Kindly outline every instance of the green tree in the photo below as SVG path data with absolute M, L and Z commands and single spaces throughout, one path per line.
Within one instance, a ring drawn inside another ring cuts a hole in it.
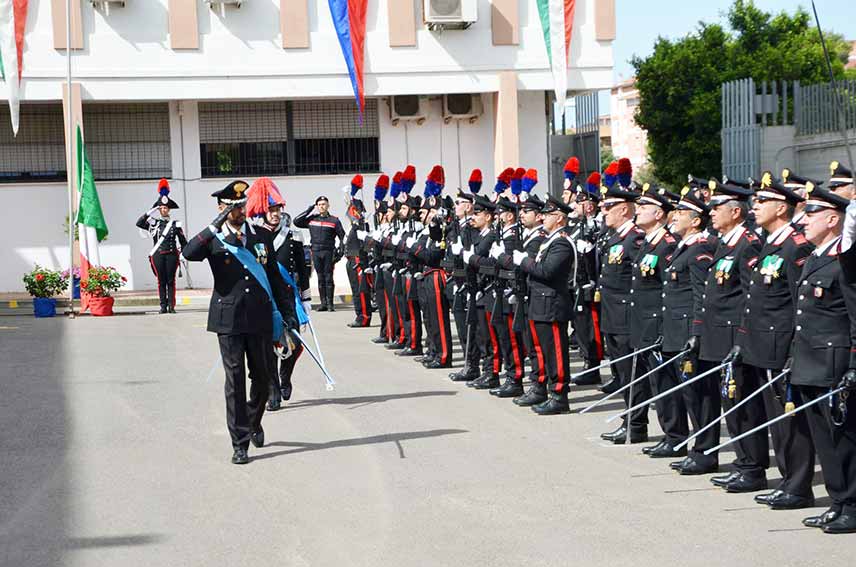
M 675 185 L 684 184 L 688 173 L 702 177 L 720 176 L 721 171 L 721 83 L 751 77 L 757 81 L 774 80 L 798 80 L 805 84 L 828 82 L 828 73 L 819 36 L 808 13 L 800 7 L 794 14 L 780 13 L 775 15 L 759 10 L 751 0 L 735 0 L 727 15 L 728 29 L 718 24 L 699 23 L 695 31 L 678 40 L 658 39 L 650 56 L 632 59 L 641 99 L 635 120 L 647 132 L 654 177 Z M 844 67 L 850 47 L 841 36 L 824 31 L 836 78 L 844 77 Z
M 614 154 L 611 146 L 602 146 L 600 154 L 600 171 L 604 172 L 611 162 L 617 160 Z

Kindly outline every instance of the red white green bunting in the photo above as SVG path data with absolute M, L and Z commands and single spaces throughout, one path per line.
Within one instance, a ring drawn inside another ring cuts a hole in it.
M 24 37 L 28 7 L 28 0 L 0 0 L 0 75 L 5 82 L 8 94 L 13 133 L 17 134 L 19 122 L 19 92 L 23 66 Z
M 568 84 L 567 78 L 568 56 L 571 41 L 575 4 L 576 0 L 536 0 L 548 55 L 554 80 L 554 88 L 557 104 L 564 106 Z

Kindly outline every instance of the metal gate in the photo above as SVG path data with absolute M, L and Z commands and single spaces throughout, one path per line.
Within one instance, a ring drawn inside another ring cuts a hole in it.
M 722 150 L 722 174 L 733 179 L 743 179 L 757 175 L 760 168 L 760 142 L 761 126 L 756 123 L 755 105 L 756 101 L 755 84 L 752 78 L 722 84 L 721 100 L 722 128 L 721 134 Z
M 550 193 L 556 196 L 561 195 L 564 181 L 563 170 L 565 163 L 570 156 L 576 156 L 580 161 L 580 184 L 584 182 L 589 173 L 600 170 L 600 142 L 598 92 L 591 92 L 569 98 L 564 114 L 558 117 L 553 114 L 553 121 L 550 139 Z

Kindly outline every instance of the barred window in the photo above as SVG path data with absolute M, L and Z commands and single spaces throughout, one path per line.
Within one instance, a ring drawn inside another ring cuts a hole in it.
M 169 103 L 84 103 L 83 108 L 84 133 L 87 155 L 92 165 L 96 180 L 114 180 L 151 179 L 172 176 L 169 116 Z
M 44 181 L 66 181 L 66 174 L 63 109 L 60 103 L 21 103 L 19 121 L 19 131 L 17 137 L 13 135 L 8 105 L 4 101 L 0 107 L 0 183 Z
M 208 102 L 199 104 L 200 150 L 203 177 L 277 175 L 311 175 L 379 171 L 379 130 L 376 100 L 367 100 L 362 124 L 359 123 L 357 112 L 353 100 L 317 100 L 313 101 Z

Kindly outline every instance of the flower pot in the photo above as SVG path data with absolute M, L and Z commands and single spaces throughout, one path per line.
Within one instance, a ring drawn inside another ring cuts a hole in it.
M 33 297 L 33 302 L 34 316 L 38 318 L 53 317 L 56 315 L 56 299 L 52 298 Z
M 73 296 L 72 294 L 73 299 L 80 299 L 80 278 L 73 278 Z
M 113 314 L 114 297 L 89 297 L 88 302 L 90 311 L 93 316 L 112 316 Z

